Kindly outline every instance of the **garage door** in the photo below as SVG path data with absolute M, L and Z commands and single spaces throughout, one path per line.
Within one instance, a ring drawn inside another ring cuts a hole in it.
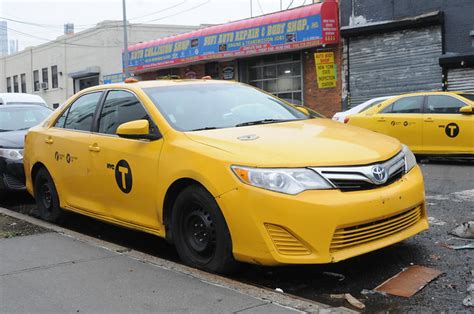
M 442 53 L 442 40 L 441 29 L 438 25 L 423 28 L 411 29 L 381 34 L 377 34 L 350 38 L 348 50 L 349 56 L 349 72 L 350 106 L 352 107 L 372 98 L 381 96 L 394 95 L 408 92 L 432 90 L 440 90 L 442 81 L 442 69 L 437 61 Z
M 448 90 L 453 91 L 474 92 L 474 68 L 459 68 L 457 69 L 450 69 L 448 72 Z

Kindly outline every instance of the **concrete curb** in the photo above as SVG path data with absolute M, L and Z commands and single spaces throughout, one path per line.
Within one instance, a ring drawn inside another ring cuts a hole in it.
M 267 302 L 309 313 L 357 313 L 356 311 L 343 307 L 335 308 L 325 304 L 287 294 L 276 292 L 267 288 L 263 288 L 243 283 L 227 278 L 195 269 L 184 265 L 163 259 L 137 251 L 112 243 L 88 236 L 47 222 L 0 207 L 0 213 L 10 216 L 50 230 L 72 238 L 76 240 L 102 248 L 132 258 L 136 260 L 198 279 L 206 283 L 235 291 L 261 300 Z

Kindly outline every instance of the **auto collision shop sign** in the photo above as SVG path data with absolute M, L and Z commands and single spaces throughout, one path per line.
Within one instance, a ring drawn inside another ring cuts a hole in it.
M 233 57 L 246 56 L 298 49 L 309 47 L 335 43 L 339 42 L 338 9 L 336 1 L 326 1 L 326 2 L 277 13 L 217 26 L 210 27 L 188 33 L 129 46 L 129 70 L 137 72 L 149 69 L 154 69 L 167 67 L 199 61 Z

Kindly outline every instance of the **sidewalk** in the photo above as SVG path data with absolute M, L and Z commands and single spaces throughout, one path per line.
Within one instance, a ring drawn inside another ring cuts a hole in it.
M 266 300 L 275 301 L 275 296 L 264 299 L 260 296 L 252 296 L 252 287 L 238 290 L 226 286 L 221 282 L 233 282 L 220 276 L 208 275 L 223 279 L 216 282 L 201 279 L 188 273 L 179 271 L 180 265 L 170 268 L 167 260 L 164 265 L 158 266 L 117 250 L 112 249 L 57 232 L 48 232 L 28 236 L 0 239 L 0 312 L 123 312 L 156 312 L 233 313 L 296 313 L 300 310 L 282 306 Z M 307 304 L 301 300 L 296 300 L 303 305 L 297 307 L 301 310 L 314 312 L 345 312 L 343 308 L 331 309 L 324 305 L 315 303 Z M 289 296 L 283 295 L 281 304 L 289 303 L 284 300 Z M 266 293 L 274 294 L 278 298 L 279 293 L 270 291 Z M 20 214 L 8 213 L 19 219 Z M 29 217 L 24 217 L 30 222 L 36 219 Z M 10 211 L 1 209 L 4 213 Z

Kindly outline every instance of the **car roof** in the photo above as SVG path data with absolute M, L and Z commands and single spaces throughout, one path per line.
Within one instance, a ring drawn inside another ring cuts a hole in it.
M 23 93 L 0 93 L 0 101 L 8 103 L 9 102 L 40 102 L 46 104 L 46 103 L 43 98 L 38 95 L 29 94 Z
M 124 83 L 106 84 L 90 87 L 82 91 L 89 91 L 106 89 L 123 88 L 128 88 L 132 89 L 139 88 L 143 88 L 164 87 L 169 86 L 192 85 L 202 85 L 225 84 L 240 84 L 240 83 L 232 81 L 219 80 L 205 79 L 181 79 L 179 80 L 175 79 L 170 80 L 154 80 L 140 81 L 128 83 Z

